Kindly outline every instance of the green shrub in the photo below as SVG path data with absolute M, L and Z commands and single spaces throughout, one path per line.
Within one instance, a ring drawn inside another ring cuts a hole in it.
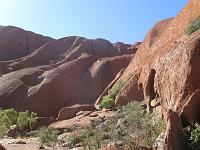
M 101 108 L 106 108 L 108 109 L 113 108 L 115 101 L 116 97 L 120 91 L 123 87 L 124 86 L 124 82 L 120 81 L 119 81 L 115 83 L 112 88 L 108 90 L 108 94 L 102 97 L 102 100 L 100 104 L 100 108 L 103 109 Z
M 101 104 L 100 102 L 100 106 L 101 110 L 103 108 L 109 109 L 113 107 L 115 102 L 114 101 L 113 97 L 110 95 L 105 95 L 107 96 L 103 96 L 102 99 Z
M 29 111 L 25 111 L 27 112 L 19 112 L 18 114 L 17 123 L 16 121 L 18 128 L 19 126 L 19 129 L 23 130 L 24 128 L 33 129 L 34 126 L 37 120 L 37 114 L 33 112 L 29 113 Z
M 183 136 L 184 134 L 185 143 L 186 143 L 188 147 L 187 149 L 190 150 L 196 150 L 200 149 L 200 125 L 197 123 L 194 124 L 194 125 L 186 127 L 185 129 L 184 127 Z
M 18 113 L 13 109 L 7 109 L 3 110 L 0 110 L 0 124 L 2 124 L 6 126 L 8 128 L 16 122 L 18 115 Z
M 128 130 L 127 134 L 128 133 L 132 133 L 132 135 L 128 134 L 127 136 L 131 136 L 132 142 L 133 142 L 134 140 L 136 148 L 139 145 L 143 145 L 148 147 L 152 145 L 155 141 L 164 128 L 164 121 L 161 119 L 156 119 L 152 116 L 154 115 L 146 112 L 147 111 L 142 111 L 141 104 L 142 103 L 136 102 L 132 102 L 127 105 L 123 107 L 119 113 L 119 116 L 124 118 L 126 123 L 125 125 Z
M 189 35 L 196 31 L 200 28 L 200 16 L 199 16 L 190 24 L 191 25 L 187 28 L 186 33 Z
M 19 112 L 19 114 L 17 120 L 17 126 L 21 129 L 25 129 L 23 128 L 28 127 L 29 123 L 29 119 L 30 117 L 28 112 Z
M 118 112 L 118 116 L 112 120 L 108 126 L 108 131 L 111 137 L 112 142 L 113 141 L 119 141 L 117 140 L 123 141 L 123 149 L 137 149 L 142 145 L 148 147 L 152 146 L 154 143 L 156 139 L 163 130 L 164 128 L 164 121 L 161 119 L 155 119 L 152 114 L 147 113 L 146 111 L 142 111 L 141 104 L 142 103 L 136 102 L 132 102 L 127 105 L 122 107 Z M 117 126 L 117 120 L 120 119 L 124 119 L 122 127 L 118 129 Z
M 92 120 L 91 119 L 90 126 L 94 129 L 99 125 L 102 123 L 102 119 L 98 118 L 96 118 Z
M 163 130 L 164 128 L 164 121 L 161 119 L 154 119 L 153 114 L 147 113 L 148 112 L 142 110 L 140 102 L 132 102 L 127 105 L 120 108 L 117 115 L 111 119 L 105 124 L 104 123 L 103 128 L 92 128 L 88 129 L 82 133 L 82 137 L 85 148 L 90 150 L 97 149 L 101 146 L 103 145 L 107 145 L 109 141 L 103 141 L 103 138 L 104 132 L 108 135 L 111 142 L 122 141 L 122 146 L 120 146 L 120 149 L 138 149 L 141 145 L 144 146 L 148 147 L 152 146 L 157 138 Z M 118 120 L 121 119 L 121 122 L 119 126 Z
M 72 136 L 68 137 L 67 142 L 68 140 L 68 147 L 71 149 L 73 149 L 75 145 L 79 143 L 80 142 L 80 138 L 79 137 L 75 135 L 70 135 Z
M 0 124 L 0 138 L 3 138 L 5 136 L 6 132 L 8 129 L 5 124 Z
M 101 144 L 103 139 L 102 138 L 102 131 L 98 130 L 100 129 L 95 129 L 94 131 L 89 128 L 90 129 L 85 129 L 85 130 L 81 132 L 81 140 L 83 143 L 85 147 L 84 148 L 88 150 L 95 150 L 101 148 Z
M 40 128 L 37 133 L 36 136 L 40 139 L 41 143 L 41 145 L 44 145 L 45 144 L 49 146 L 53 146 L 54 147 L 57 141 L 58 135 L 58 131 L 56 130 L 44 127 L 42 128 Z
M 30 129 L 34 129 L 33 128 L 35 125 L 37 121 L 37 113 L 31 112 L 29 120 L 29 125 Z
M 15 123 L 18 116 L 18 113 L 13 109 L 7 109 L 3 110 L 0 110 L 0 137 L 2 138 L 4 136 L 6 132 L 9 128 L 9 127 Z
M 116 85 L 115 83 L 112 88 L 108 91 L 108 95 L 110 95 L 114 100 L 118 94 L 122 88 L 123 88 L 124 84 L 122 81 L 118 81 L 117 83 L 116 81 Z
M 32 112 L 31 115 L 28 111 L 26 112 L 19 112 L 19 113 L 12 108 L 10 109 L 0 110 L 0 137 L 2 137 L 10 127 L 10 126 L 15 125 L 17 125 L 20 130 L 24 132 L 23 128 L 28 128 L 33 129 L 31 128 L 35 125 L 36 121 L 37 114 Z
M 120 136 L 118 132 L 116 132 L 117 130 L 117 119 L 116 121 L 114 117 L 113 119 L 110 119 L 112 120 L 108 123 L 107 128 L 107 130 L 111 138 L 112 143 L 113 142 L 118 140 L 119 138 L 120 140 Z

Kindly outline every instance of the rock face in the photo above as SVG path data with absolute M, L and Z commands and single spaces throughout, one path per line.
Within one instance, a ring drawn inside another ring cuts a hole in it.
M 132 79 L 136 79 L 137 82 L 127 82 L 123 89 L 119 94 L 116 102 L 125 100 L 127 97 L 131 100 L 137 100 L 137 94 L 133 95 L 141 90 L 143 91 L 144 98 L 149 110 L 152 110 L 151 102 L 154 98 L 158 99 L 162 110 L 162 114 L 167 117 L 168 108 L 170 109 L 178 114 L 181 119 L 182 124 L 191 120 L 200 122 L 199 113 L 199 106 L 200 72 L 199 68 L 200 64 L 199 53 L 200 55 L 200 30 L 197 31 L 190 35 L 186 35 L 186 30 L 192 21 L 200 15 L 200 5 L 199 0 L 190 0 L 186 7 L 174 18 L 168 19 L 160 22 L 155 25 L 147 35 L 136 53 L 134 58 L 124 72 L 123 76 L 118 80 L 126 80 L 130 75 Z M 171 127 L 166 127 L 168 128 L 175 129 L 174 124 L 170 124 Z M 120 99 L 120 97 L 124 97 L 124 99 Z
M 164 140 L 164 149 L 169 150 L 174 150 L 178 149 L 182 150 L 186 150 L 185 145 L 183 141 L 183 138 L 181 134 L 182 130 L 182 126 L 181 121 L 177 113 L 172 111 L 172 110 L 169 109 L 167 115 L 167 126 L 165 135 Z
M 159 98 L 162 100 L 161 102 L 163 113 L 167 111 L 169 108 L 179 113 L 180 114 L 182 112 L 184 104 L 186 104 L 191 95 L 197 91 L 200 87 L 200 81 L 199 83 L 200 75 L 199 69 L 198 67 L 200 63 L 199 59 L 200 43 L 199 41 L 200 37 L 200 29 L 191 35 L 186 35 L 185 32 L 190 23 L 200 14 L 200 3 L 198 3 L 198 0 L 191 0 L 185 8 L 181 12 L 177 17 L 169 19 L 162 21 L 155 25 L 151 31 L 147 35 L 136 53 L 134 58 L 129 65 L 122 76 L 120 80 L 124 80 L 129 76 L 136 79 L 138 82 L 128 82 L 122 90 L 121 93 L 126 90 L 134 92 L 136 91 L 131 89 L 137 84 L 138 89 L 143 89 L 144 97 L 147 101 L 155 98 Z M 125 96 L 129 97 L 129 93 Z M 132 98 L 134 99 L 134 95 Z
M 3 27 L 3 25 L 0 29 L 0 61 L 5 61 L 13 59 L 16 59 L 25 56 L 29 54 L 34 50 L 38 48 L 49 41 L 53 40 L 53 39 L 49 37 L 45 37 L 41 35 L 33 33 L 33 32 L 26 31 L 22 29 L 15 27 L 11 26 L 7 26 Z
M 70 106 L 76 104 L 94 104 L 97 98 L 115 77 L 119 71 L 127 66 L 138 48 L 140 43 L 137 43 L 133 46 L 121 43 L 117 43 L 113 44 L 106 40 L 102 39 L 91 40 L 81 37 L 72 36 L 56 40 L 38 35 L 18 28 L 9 26 L 0 28 L 0 108 L 14 108 L 19 111 L 23 111 L 27 110 L 37 112 L 39 116 L 57 116 L 57 115 L 61 108 Z M 21 47 L 17 47 L 18 41 L 22 43 Z M 28 40 L 24 40 L 24 38 L 28 38 Z M 11 44 L 14 47 L 10 47 Z

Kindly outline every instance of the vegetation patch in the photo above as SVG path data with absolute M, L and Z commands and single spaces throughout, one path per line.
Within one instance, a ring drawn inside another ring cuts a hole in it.
M 124 85 L 124 82 L 120 81 L 118 81 L 118 83 L 117 81 L 115 85 L 114 83 L 114 86 L 108 91 L 108 95 L 109 95 L 114 99 L 115 99 L 119 92 L 120 92 Z
M 100 108 L 103 109 L 101 108 L 111 109 L 114 105 L 115 102 L 114 101 L 113 97 L 110 95 L 105 95 L 107 96 L 103 96 L 102 99 L 102 100 L 100 104 Z
M 124 86 L 124 82 L 120 81 L 119 81 L 117 82 L 116 82 L 114 86 L 109 90 L 108 89 L 108 94 L 102 97 L 102 102 L 101 100 L 100 107 L 101 109 L 104 108 L 110 109 L 113 108 L 115 101 L 116 97 L 119 93 L 123 87 Z
M 56 130 L 50 128 L 42 127 L 44 128 L 40 128 L 36 134 L 36 138 L 37 137 L 40 139 L 42 147 L 44 145 L 55 147 L 57 141 L 58 135 L 59 132 Z
M 10 127 L 14 125 L 17 125 L 18 130 L 22 132 L 26 131 L 24 130 L 27 129 L 32 129 L 34 126 L 36 122 L 37 114 L 32 112 L 31 113 L 27 111 L 25 112 L 18 112 L 13 109 L 6 109 L 4 110 L 0 110 L 0 137 L 3 137 Z
M 183 133 L 186 145 L 187 145 L 187 149 L 190 150 L 199 150 L 200 148 L 200 125 L 197 123 L 196 123 L 192 125 L 185 128 L 184 127 Z
M 118 115 L 109 120 L 106 124 L 102 123 L 99 122 L 95 123 L 95 129 L 94 126 L 93 126 L 89 128 L 82 131 L 81 134 L 81 142 L 84 143 L 86 149 L 92 150 L 94 149 L 98 149 L 103 146 L 107 146 L 110 143 L 114 143 L 117 141 L 121 141 L 121 144 L 119 146 L 120 149 L 138 149 L 141 147 L 139 146 L 151 147 L 154 143 L 156 139 L 159 135 L 164 129 L 164 121 L 161 119 L 157 119 L 153 117 L 153 114 L 150 114 L 143 110 L 142 110 L 140 102 L 132 102 L 127 105 L 122 107 L 118 112 Z
M 186 32 L 189 36 L 190 35 L 194 32 L 198 30 L 200 27 L 200 16 L 198 16 L 190 25 L 187 29 Z

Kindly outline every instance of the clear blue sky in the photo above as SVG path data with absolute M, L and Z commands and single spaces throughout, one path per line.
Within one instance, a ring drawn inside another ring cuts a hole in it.
M 76 35 L 83 36 L 87 38 L 98 38 L 98 37 L 107 39 L 113 42 L 121 41 L 127 43 L 131 43 L 142 40 L 151 27 L 158 21 L 167 18 L 175 16 L 186 4 L 189 0 L 0 0 L 0 25 L 11 25 L 16 26 L 38 33 L 56 38 L 60 38 L 65 36 Z

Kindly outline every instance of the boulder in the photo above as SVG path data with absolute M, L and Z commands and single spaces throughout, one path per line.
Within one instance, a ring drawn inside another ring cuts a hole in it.
M 63 120 L 70 119 L 76 116 L 77 113 L 81 111 L 90 111 L 90 113 L 95 110 L 97 109 L 93 106 L 95 105 L 85 104 L 81 104 L 83 105 L 78 104 L 68 107 L 66 107 L 61 109 L 58 115 L 57 120 Z M 84 115 L 84 112 L 83 113 Z

